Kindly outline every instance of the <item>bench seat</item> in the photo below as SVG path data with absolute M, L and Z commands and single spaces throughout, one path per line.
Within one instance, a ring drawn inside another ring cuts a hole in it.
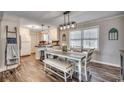
M 71 76 L 72 78 L 72 74 L 74 70 L 74 66 L 70 63 L 65 61 L 61 61 L 56 59 L 53 59 L 49 58 L 51 59 L 46 59 L 43 61 L 45 65 L 44 64 L 45 68 L 44 66 L 45 71 L 46 69 L 52 72 L 53 72 L 52 69 L 48 68 L 47 65 L 48 65 L 61 71 L 64 73 L 64 76 L 60 75 L 59 73 L 55 72 L 54 73 L 61 77 L 65 79 L 66 82 L 67 78 Z M 68 76 L 67 77 L 67 75 L 68 75 Z

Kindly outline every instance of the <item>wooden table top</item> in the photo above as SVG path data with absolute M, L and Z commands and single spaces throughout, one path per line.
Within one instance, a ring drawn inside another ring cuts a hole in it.
M 66 52 L 60 51 L 56 50 L 58 51 L 54 50 L 46 50 L 45 52 L 49 54 L 50 54 L 62 57 L 76 60 L 82 60 L 80 59 L 85 58 L 86 54 L 86 52 L 84 53 L 70 52 L 72 51 Z

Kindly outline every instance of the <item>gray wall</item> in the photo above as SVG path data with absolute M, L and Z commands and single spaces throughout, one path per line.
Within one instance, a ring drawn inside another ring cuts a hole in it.
M 99 33 L 99 52 L 98 52 L 94 55 L 94 59 L 97 63 L 98 62 L 105 64 L 117 66 L 120 66 L 120 55 L 119 50 L 122 49 L 124 50 L 124 16 L 119 16 L 121 17 L 116 17 L 103 19 L 91 21 L 89 22 L 81 23 L 78 25 L 80 29 L 81 28 L 85 28 L 89 27 L 96 26 L 98 25 L 100 29 L 98 30 L 100 30 Z M 108 31 L 112 28 L 114 27 L 117 28 L 119 32 L 119 40 L 108 40 Z M 62 33 L 63 32 L 60 32 L 60 37 Z M 69 40 L 68 42 L 68 39 L 66 43 L 68 44 Z M 67 34 L 68 36 L 68 31 Z

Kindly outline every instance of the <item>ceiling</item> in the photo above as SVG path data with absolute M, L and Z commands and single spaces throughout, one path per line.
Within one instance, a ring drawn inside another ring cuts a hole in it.
M 58 26 L 58 25 L 63 23 L 64 21 L 63 15 L 63 11 L 6 11 L 5 13 L 17 16 L 25 19 L 22 20 L 22 24 L 25 25 L 36 23 L 42 25 L 40 24 L 44 24 L 52 26 Z M 70 16 L 70 20 L 72 21 L 76 21 L 77 23 L 84 22 L 92 20 L 97 19 L 108 17 L 119 15 L 124 14 L 124 12 L 122 11 L 71 11 Z

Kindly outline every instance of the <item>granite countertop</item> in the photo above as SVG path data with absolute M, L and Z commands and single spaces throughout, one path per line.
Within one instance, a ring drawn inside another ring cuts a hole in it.
M 46 47 L 44 46 L 39 45 L 34 47 L 39 47 L 37 48 L 42 47 Z
M 51 45 L 38 45 L 34 47 L 40 48 L 51 47 Z

